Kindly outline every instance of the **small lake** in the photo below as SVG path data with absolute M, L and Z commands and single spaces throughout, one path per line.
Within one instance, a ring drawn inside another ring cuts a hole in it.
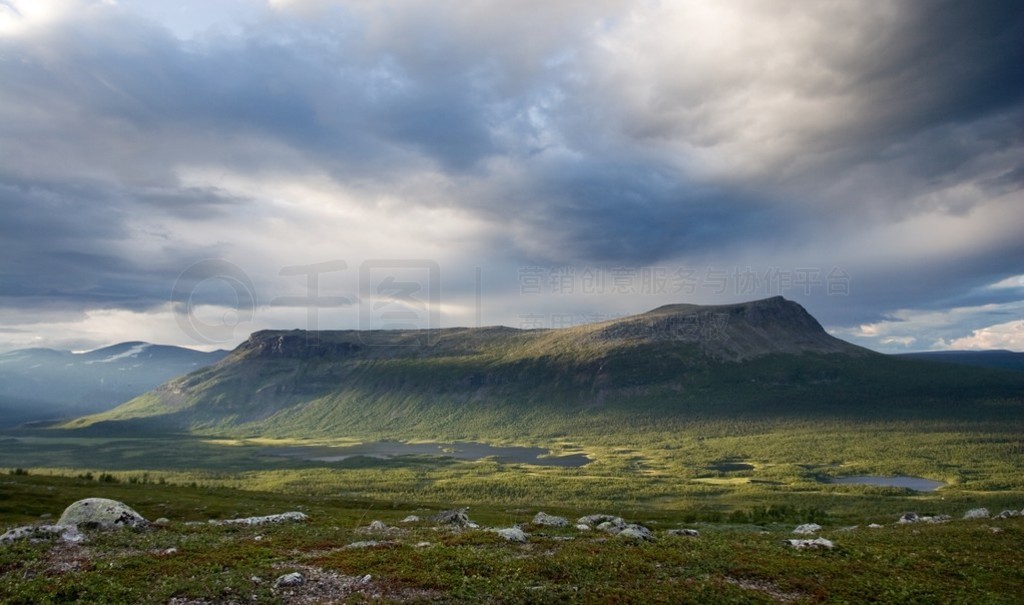
M 836 484 L 854 484 L 906 488 L 917 491 L 934 491 L 947 485 L 943 482 L 918 477 L 902 476 L 885 477 L 879 476 L 851 476 L 849 477 L 841 477 L 829 479 L 825 482 Z
M 740 462 L 728 461 L 721 461 L 708 466 L 706 469 L 721 472 L 731 472 L 750 471 L 755 469 L 754 465 Z
M 568 467 L 580 467 L 589 463 L 590 459 L 585 454 L 575 454 L 563 456 L 551 456 L 551 451 L 543 448 L 514 446 L 499 447 L 473 442 L 443 443 L 407 443 L 395 441 L 380 441 L 348 446 L 307 446 L 271 448 L 266 451 L 270 454 L 295 457 L 318 462 L 339 462 L 355 457 L 364 457 L 382 459 L 389 459 L 405 456 L 427 456 L 472 461 L 493 457 L 498 463 L 516 463 L 543 466 Z

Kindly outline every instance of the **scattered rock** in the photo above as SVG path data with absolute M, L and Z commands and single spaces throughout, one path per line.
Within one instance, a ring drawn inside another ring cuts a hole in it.
M 814 539 L 790 539 L 785 541 L 794 548 L 799 549 L 819 549 L 830 550 L 834 548 L 834 543 L 827 539 L 819 537 Z
M 917 513 L 911 512 L 907 512 L 902 515 L 897 522 L 901 524 L 915 523 L 921 521 L 920 517 Z
M 813 534 L 819 532 L 823 527 L 819 525 L 814 523 L 808 523 L 797 526 L 793 531 L 794 534 L 807 535 Z
M 653 541 L 654 537 L 649 529 L 643 526 L 636 524 L 630 524 L 615 533 L 617 538 L 634 540 L 639 541 Z
M 671 536 L 684 536 L 697 537 L 700 535 L 698 530 L 694 529 L 671 529 L 666 531 L 666 535 Z
M 968 511 L 964 514 L 963 519 L 967 520 L 976 519 L 986 519 L 990 517 L 989 509 L 985 508 L 976 508 Z
M 359 541 L 351 543 L 343 547 L 343 549 L 349 550 L 379 547 L 390 547 L 395 546 L 399 543 L 392 541 L 382 541 L 371 540 L 367 541 Z
M 868 525 L 868 528 L 873 529 L 878 529 L 884 527 L 881 525 L 876 523 L 872 523 Z
M 0 544 L 6 544 L 26 539 L 33 542 L 57 538 L 64 542 L 77 543 L 85 539 L 75 526 L 47 525 L 27 526 L 11 529 L 0 536 Z
M 507 541 L 525 543 L 527 540 L 527 536 L 521 528 L 515 527 L 510 528 L 496 529 L 491 531 L 494 531 Z
M 459 509 L 453 509 L 444 511 L 432 517 L 433 521 L 441 525 L 449 525 L 461 527 L 468 527 L 475 524 L 468 518 L 468 508 L 463 508 Z
M 289 587 L 302 586 L 305 582 L 305 578 L 300 572 L 293 572 L 281 576 L 276 579 L 274 583 L 275 588 Z
M 148 521 L 132 509 L 123 503 L 113 500 L 102 498 L 88 498 L 75 502 L 67 507 L 58 521 L 57 526 L 68 526 L 107 529 L 126 527 L 139 528 L 148 526 Z
M 153 521 L 153 525 L 162 527 L 167 526 L 170 524 L 170 520 L 165 517 L 161 517 Z
M 210 520 L 209 523 L 215 525 L 248 525 L 253 526 L 291 522 L 302 522 L 307 521 L 309 517 L 305 513 L 294 511 L 285 513 L 263 516 L 223 520 Z
M 416 515 L 409 515 L 402 520 L 401 523 L 416 523 L 421 521 L 420 517 Z
M 415 546 L 417 548 L 427 548 L 433 545 L 429 542 L 423 541 L 422 542 L 418 542 Z
M 365 529 L 365 531 L 372 532 L 387 532 L 389 528 L 384 522 L 377 520 L 373 520 Z
M 576 524 L 575 528 L 580 531 L 590 531 L 592 528 L 588 525 L 580 523 Z
M 567 519 L 563 517 L 549 515 L 543 512 L 538 512 L 532 520 L 532 524 L 541 526 L 560 527 L 566 527 L 570 524 Z
M 577 520 L 577 524 L 581 524 L 590 527 L 598 526 L 604 523 L 610 523 L 619 527 L 624 527 L 626 524 L 624 520 L 620 517 L 606 514 L 595 514 L 582 517 Z
M 1005 510 L 1000 513 L 994 518 L 1002 519 L 1021 516 L 1021 512 L 1014 510 Z

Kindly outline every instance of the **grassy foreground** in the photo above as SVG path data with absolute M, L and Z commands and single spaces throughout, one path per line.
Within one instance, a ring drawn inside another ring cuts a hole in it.
M 405 524 L 399 522 L 411 513 L 426 518 L 437 508 L 280 493 L 138 483 L 101 483 L 89 479 L 15 474 L 0 477 L 0 520 L 6 526 L 54 514 L 76 498 L 100 495 L 125 501 L 149 519 L 168 517 L 170 524 L 141 531 L 91 533 L 83 545 L 20 542 L 0 547 L 0 603 L 316 603 L 320 602 L 583 603 L 1018 603 L 1024 580 L 1024 518 L 949 521 L 942 524 L 894 525 L 895 515 L 872 517 L 884 527 L 851 529 L 828 524 L 819 534 L 836 542 L 830 551 L 794 550 L 782 541 L 792 536 L 793 523 L 686 523 L 669 511 L 651 512 L 628 519 L 654 528 L 657 540 L 638 544 L 601 533 L 529 526 L 536 509 L 483 506 L 470 508 L 471 518 L 487 528 L 523 524 L 529 538 L 525 544 L 509 543 L 490 531 L 440 529 L 428 522 Z M 306 523 L 256 527 L 185 525 L 189 521 L 265 514 L 299 509 L 311 517 Z M 297 570 L 307 579 L 300 587 L 274 587 L 275 578 Z M 699 528 L 699 537 L 668 537 L 662 530 L 683 526 Z M 566 507 L 547 511 L 574 517 L 604 511 Z M 392 528 L 374 534 L 365 528 L 376 518 Z M 371 540 L 379 544 L 361 549 L 347 546 Z

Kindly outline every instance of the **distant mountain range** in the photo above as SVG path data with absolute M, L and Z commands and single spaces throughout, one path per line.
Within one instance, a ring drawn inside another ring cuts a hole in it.
M 442 329 L 434 331 L 258 331 L 220 363 L 176 379 L 113 410 L 71 422 L 64 426 L 95 431 L 135 429 L 221 434 L 292 437 L 375 436 L 383 438 L 542 438 L 617 431 L 625 422 L 633 426 L 726 417 L 740 422 L 766 418 L 852 417 L 868 419 L 938 417 L 944 418 L 1018 416 L 1024 404 L 1024 373 L 918 361 L 879 354 L 832 337 L 799 304 L 777 297 L 748 303 L 718 306 L 672 305 L 624 319 L 558 330 L 520 330 L 504 327 Z
M 83 353 L 75 353 L 43 348 L 22 349 L 0 354 L 0 427 L 7 427 L 25 422 L 69 418 L 107 410 L 148 391 L 173 378 L 216 363 L 227 355 L 228 351 L 202 352 L 180 347 L 148 344 L 143 342 L 127 342 Z
M 900 357 L 925 361 L 933 361 L 987 367 L 1008 369 L 1024 371 L 1024 354 L 1005 350 L 982 350 L 980 351 L 942 351 L 901 354 Z

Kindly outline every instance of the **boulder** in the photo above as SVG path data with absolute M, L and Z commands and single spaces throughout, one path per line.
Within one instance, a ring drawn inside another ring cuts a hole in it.
M 570 524 L 567 519 L 563 517 L 549 515 L 543 512 L 538 512 L 532 520 L 532 524 L 540 526 L 559 527 L 566 527 Z
M 819 525 L 814 523 L 808 523 L 797 526 L 793 531 L 794 534 L 807 535 L 813 534 L 819 532 L 823 527 Z
M 964 514 L 963 519 L 967 520 L 976 519 L 986 519 L 990 517 L 990 511 L 986 508 L 976 508 L 968 511 Z
M 698 530 L 694 529 L 671 529 L 666 531 L 666 535 L 671 536 L 680 536 L 697 537 L 700 535 Z
M 510 528 L 504 528 L 491 530 L 495 532 L 507 541 L 525 543 L 527 540 L 527 536 L 521 528 L 515 527 Z
M 1004 510 L 995 517 L 995 518 L 999 519 L 1003 519 L 1020 516 L 1020 512 L 1015 510 Z
M 110 529 L 125 527 L 139 528 L 149 526 L 148 521 L 132 509 L 123 503 L 113 500 L 102 498 L 89 498 L 75 502 L 66 508 L 58 521 L 58 526 Z
M 920 516 L 916 513 L 912 512 L 907 512 L 902 515 L 897 522 L 901 524 L 915 523 L 921 520 Z

